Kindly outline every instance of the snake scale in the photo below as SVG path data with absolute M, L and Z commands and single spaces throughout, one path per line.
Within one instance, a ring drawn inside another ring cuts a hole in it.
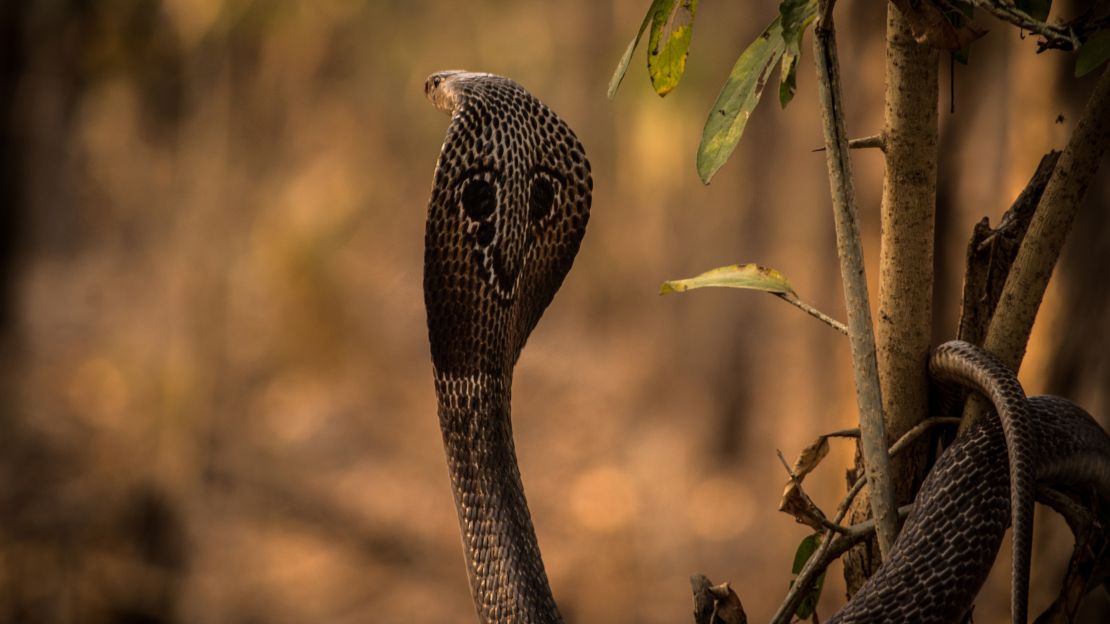
M 513 370 L 525 341 L 568 274 L 585 231 L 591 205 L 592 179 L 584 149 L 573 132 L 557 115 L 513 80 L 491 74 L 447 70 L 431 75 L 424 84 L 428 99 L 451 118 L 434 175 L 425 236 L 424 291 L 440 421 L 474 603 L 481 622 L 549 623 L 562 621 L 547 579 L 518 469 L 512 435 L 510 401 Z M 960 622 L 988 574 L 1012 514 L 1015 527 L 1013 616 L 1016 622 L 1025 620 L 1034 483 L 1095 483 L 1110 500 L 1110 440 L 1088 414 L 1068 401 L 1054 397 L 1026 398 L 1012 373 L 980 348 L 954 340 L 936 349 L 929 365 L 934 378 L 967 386 L 990 397 L 1002 417 L 980 419 L 945 451 L 929 474 L 891 554 L 851 601 L 830 622 Z

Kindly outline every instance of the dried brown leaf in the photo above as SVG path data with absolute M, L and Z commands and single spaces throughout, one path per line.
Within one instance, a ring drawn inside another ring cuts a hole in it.
M 829 449 L 828 436 L 821 436 L 803 450 L 793 464 L 792 471 L 796 478 L 800 481 L 815 468 L 828 453 Z

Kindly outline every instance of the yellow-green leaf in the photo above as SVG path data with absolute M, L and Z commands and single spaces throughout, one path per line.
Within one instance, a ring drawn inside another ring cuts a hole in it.
M 758 102 L 770 72 L 784 52 L 784 41 L 782 36 L 781 17 L 779 15 L 764 31 L 739 57 L 707 118 L 697 156 L 697 170 L 702 181 L 707 184 L 732 153 L 741 136 L 752 111 Z
M 1088 38 L 1079 49 L 1078 57 L 1076 61 L 1075 76 L 1080 77 L 1092 71 L 1110 59 L 1110 30 L 1103 30 L 1095 33 Z
M 777 294 L 794 295 L 794 291 L 784 276 L 777 270 L 755 264 L 740 264 L 713 269 L 691 278 L 666 281 L 661 285 L 660 295 L 707 287 L 721 287 L 760 290 Z
M 652 21 L 652 17 L 655 13 L 658 7 L 666 2 L 666 0 L 653 0 L 641 24 L 637 33 L 626 49 L 619 62 L 610 80 L 607 94 L 609 99 L 613 99 L 622 81 L 633 53 L 649 23 Z
M 665 96 L 677 86 L 684 72 L 692 33 L 692 28 L 698 0 L 666 0 L 653 5 L 651 30 L 648 51 L 648 69 L 653 87 L 660 96 Z

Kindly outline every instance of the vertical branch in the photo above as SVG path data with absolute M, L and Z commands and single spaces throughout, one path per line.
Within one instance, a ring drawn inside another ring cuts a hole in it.
M 833 0 L 821 0 L 814 38 L 818 85 L 837 240 L 847 311 L 853 366 L 860 417 L 861 447 L 866 465 L 866 473 L 871 490 L 871 507 L 876 522 L 880 551 L 884 556 L 889 553 L 895 537 L 897 518 L 887 452 L 874 340 L 854 193 L 844 120 L 835 37 L 832 19 Z
M 984 346 L 1014 370 L 1020 367 L 1035 317 L 1054 267 L 1075 215 L 1110 141 L 1110 66 L 1103 72 L 1059 160 L 1029 225 L 1003 289 L 996 312 L 989 325 Z M 965 426 L 983 413 L 978 402 L 969 402 Z
M 880 136 L 885 156 L 885 174 L 882 194 L 879 298 L 876 325 L 877 356 L 885 427 L 889 442 L 897 438 L 928 416 L 928 385 L 926 363 L 930 346 L 933 305 L 933 267 L 937 158 L 938 51 L 915 40 L 908 20 L 892 1 L 887 4 L 886 88 L 884 126 Z M 897 504 L 909 503 L 924 474 L 927 440 L 919 439 L 909 451 L 892 460 L 891 475 Z M 850 596 L 880 564 L 873 547 L 865 544 L 853 550 L 843 561 Z M 867 498 L 860 498 L 852 508 L 852 522 L 863 521 L 867 510 Z
M 905 17 L 893 3 L 888 3 L 885 118 L 883 132 L 886 162 L 881 211 L 882 229 L 878 315 L 876 323 L 877 353 L 887 436 L 895 440 L 928 415 L 926 362 L 930 344 L 932 320 L 933 265 L 937 159 L 937 49 L 916 43 Z M 904 455 L 893 464 L 895 486 L 900 499 L 911 497 L 913 474 L 905 474 L 915 458 Z

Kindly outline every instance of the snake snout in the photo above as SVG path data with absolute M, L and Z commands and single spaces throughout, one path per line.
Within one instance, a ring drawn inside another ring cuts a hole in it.
M 457 76 L 470 73 L 464 70 L 444 70 L 432 74 L 425 80 L 424 87 L 425 95 L 437 109 L 448 114 L 453 114 L 458 105 L 456 90 L 452 86 L 453 78 Z

